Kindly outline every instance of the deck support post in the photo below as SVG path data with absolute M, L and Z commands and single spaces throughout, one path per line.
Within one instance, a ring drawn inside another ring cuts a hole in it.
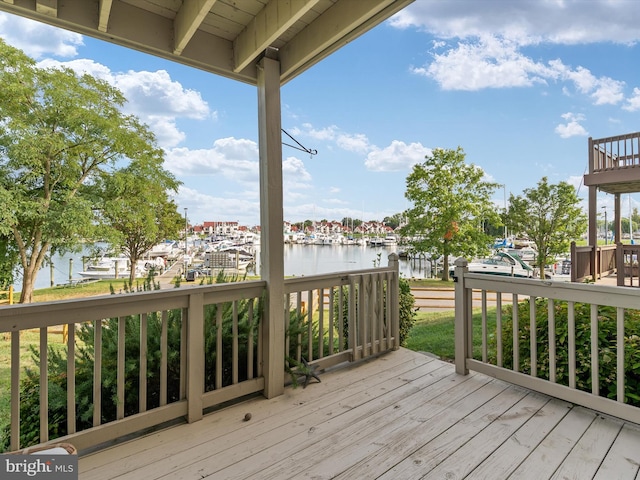
M 260 195 L 261 254 L 260 272 L 262 280 L 266 281 L 266 296 L 262 319 L 263 323 L 262 333 L 263 351 L 262 363 L 265 381 L 264 395 L 269 399 L 284 393 L 284 369 L 285 365 L 284 338 L 284 320 L 285 316 L 284 293 L 284 261 L 283 206 L 282 153 L 280 83 L 280 63 L 275 49 L 268 49 L 258 64 L 258 82 L 259 171 Z
M 465 276 L 468 272 L 468 263 L 466 259 L 462 258 L 458 258 L 455 262 L 455 343 L 455 361 L 456 373 L 466 376 L 469 372 L 467 365 L 467 358 L 469 358 L 469 338 L 471 334 L 469 325 L 471 312 L 469 294 L 470 294 L 465 287 Z

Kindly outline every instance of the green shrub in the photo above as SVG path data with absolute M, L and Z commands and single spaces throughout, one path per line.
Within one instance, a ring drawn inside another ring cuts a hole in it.
M 617 365 L 617 308 L 607 306 L 598 306 L 598 347 L 600 396 L 616 399 L 617 391 L 616 369 Z M 624 318 L 625 368 L 625 402 L 640 407 L 640 336 L 640 311 L 626 309 Z M 576 356 L 575 361 L 577 389 L 590 392 L 592 387 L 591 374 L 591 306 L 587 304 L 574 303 Z M 556 378 L 557 383 L 569 386 L 568 317 L 568 303 L 556 301 L 554 305 L 555 326 Z M 535 299 L 536 315 L 537 377 L 549 380 L 549 352 L 548 301 L 544 299 Z M 518 303 L 519 372 L 531 374 L 530 327 L 530 302 Z M 502 323 L 503 367 L 511 369 L 513 366 L 513 306 L 504 306 Z M 496 337 L 492 336 L 493 345 L 490 361 L 495 364 L 495 345 Z

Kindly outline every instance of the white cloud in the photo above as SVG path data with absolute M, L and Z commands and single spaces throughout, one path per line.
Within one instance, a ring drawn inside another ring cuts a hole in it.
M 212 149 L 202 149 L 192 150 L 188 148 L 176 148 L 167 150 L 165 167 L 178 176 L 189 176 L 220 175 L 224 177 L 241 183 L 258 181 L 258 146 L 254 141 L 243 139 L 223 138 L 215 141 Z
M 425 147 L 420 143 L 413 143 L 407 144 L 401 141 L 393 140 L 391 144 L 383 149 L 375 148 L 368 154 L 365 163 L 366 167 L 370 170 L 375 171 L 398 171 L 407 170 L 413 165 L 424 161 L 425 157 L 431 154 L 431 149 Z
M 640 11 L 635 0 L 589 0 L 589 2 L 557 0 L 536 1 L 472 0 L 458 0 L 454 2 L 447 2 L 440 0 L 421 0 L 411 4 L 393 17 L 390 21 L 391 25 L 398 28 L 406 28 L 415 27 L 429 32 L 442 38 L 466 38 L 489 35 L 497 35 L 516 40 L 523 45 L 544 42 L 563 44 L 575 44 L 608 41 L 619 43 L 635 43 L 640 37 Z M 597 28 L 594 28 L 594 19 L 597 19 Z
M 124 110 L 128 113 L 134 114 L 156 134 L 159 145 L 165 148 L 171 148 L 178 145 L 186 139 L 186 134 L 178 128 L 177 121 L 182 118 L 201 120 L 209 118 L 215 120 L 216 114 L 210 112 L 208 104 L 197 91 L 184 88 L 179 82 L 172 80 L 168 72 L 164 70 L 159 70 L 154 72 L 144 71 L 112 72 L 108 67 L 88 59 L 78 59 L 66 62 L 62 62 L 51 59 L 40 61 L 39 66 L 43 68 L 51 68 L 62 67 L 70 68 L 81 75 L 86 73 L 108 82 L 122 92 L 127 100 Z
M 575 136 L 587 136 L 588 133 L 584 127 L 579 123 L 585 120 L 584 115 L 580 114 L 575 114 L 570 112 L 562 115 L 562 118 L 567 122 L 563 124 L 559 124 L 555 129 L 555 132 L 559 134 L 561 138 L 569 138 Z
M 413 69 L 414 73 L 432 78 L 445 90 L 477 90 L 485 88 L 497 88 L 530 86 L 536 83 L 546 83 L 547 78 L 551 77 L 551 70 L 542 64 L 534 62 L 519 52 L 515 43 L 506 40 L 493 37 L 485 37 L 477 43 L 461 43 L 442 54 L 435 53 L 433 62 L 427 66 Z
M 336 139 L 336 144 L 341 148 L 345 150 L 357 153 L 365 153 L 370 150 L 371 146 L 368 139 L 366 135 L 362 134 L 339 134 Z
M 78 47 L 83 45 L 82 35 L 17 16 L 0 12 L 0 36 L 9 44 L 23 51 L 28 55 L 36 59 L 42 58 L 46 55 L 52 55 L 62 58 L 71 58 L 76 56 Z
M 626 104 L 622 108 L 627 111 L 634 112 L 640 110 L 640 88 L 634 88 L 632 96 L 627 99 Z
M 191 150 L 187 148 L 176 148 L 168 150 L 166 156 L 165 167 L 178 177 L 201 177 L 206 176 L 217 177 L 227 184 L 233 183 L 241 185 L 246 189 L 245 196 L 251 198 L 259 196 L 259 159 L 258 145 L 253 140 L 230 138 L 218 139 L 210 149 Z M 311 187 L 312 178 L 301 160 L 295 157 L 288 157 L 283 162 L 283 184 L 289 198 L 293 195 L 304 195 Z
M 559 81 L 571 83 L 576 91 L 589 97 L 595 105 L 616 105 L 624 100 L 625 83 L 606 76 L 597 77 L 588 69 L 581 66 L 570 67 L 555 59 L 547 63 L 532 59 L 525 52 L 525 47 L 543 45 L 570 45 L 609 42 L 633 45 L 640 40 L 640 12 L 633 0 L 610 1 L 606 0 L 590 0 L 588 9 L 583 2 L 551 1 L 527 2 L 505 2 L 500 0 L 443 2 L 438 0 L 423 0 L 406 7 L 389 21 L 396 28 L 418 28 L 437 38 L 432 41 L 432 57 L 427 64 L 410 69 L 416 74 L 431 78 L 445 90 L 463 90 L 472 91 L 487 88 L 525 87 Z M 598 29 L 593 28 L 593 18 L 598 18 Z M 571 90 L 562 85 L 564 94 L 569 95 Z M 634 107 L 627 103 L 627 109 Z

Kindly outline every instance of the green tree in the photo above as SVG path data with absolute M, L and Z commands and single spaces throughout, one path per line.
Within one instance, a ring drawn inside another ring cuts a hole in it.
M 384 224 L 390 227 L 394 230 L 399 227 L 402 223 L 404 218 L 404 213 L 397 213 L 393 215 L 385 217 L 383 220 Z
M 448 259 L 449 255 L 474 256 L 487 252 L 493 238 L 484 232 L 483 223 L 500 224 L 500 218 L 491 199 L 492 194 L 499 184 L 485 181 L 483 169 L 472 164 L 465 163 L 465 154 L 459 146 L 456 150 L 448 149 L 434 149 L 431 155 L 426 157 L 425 163 L 415 165 L 406 180 L 407 186 L 405 197 L 414 204 L 405 213 L 407 223 L 401 230 L 404 236 L 414 237 L 412 243 L 417 251 L 426 253 L 435 258 L 442 256 L 444 260 L 442 280 L 449 281 L 449 266 Z
M 522 196 L 510 195 L 507 219 L 509 227 L 516 235 L 525 235 L 535 244 L 538 254 L 538 265 L 540 272 L 544 272 L 546 266 L 557 255 L 563 254 L 569 251 L 571 241 L 576 239 L 586 232 L 587 224 L 587 217 L 580 206 L 580 200 L 574 187 L 566 182 L 560 182 L 554 185 L 548 183 L 547 177 L 543 177 L 538 183 L 536 188 L 525 189 Z
M 117 250 L 123 251 L 132 265 L 129 281 L 133 284 L 136 271 L 135 266 L 147 251 L 166 238 L 174 238 L 183 228 L 184 223 L 175 203 L 167 194 L 171 191 L 177 191 L 179 184 L 171 174 L 162 168 L 163 157 L 160 150 L 149 150 L 150 155 L 134 159 L 130 165 L 110 175 L 105 176 L 102 183 L 104 200 L 99 210 L 101 220 L 104 224 L 103 237 Z
M 153 134 L 134 117 L 124 115 L 121 110 L 126 100 L 119 91 L 105 82 L 86 75 L 79 76 L 70 69 L 38 68 L 31 58 L 0 40 L 0 161 L 0 223 L 4 232 L 9 232 L 18 252 L 22 275 L 21 303 L 31 302 L 37 273 L 52 250 L 61 253 L 79 248 L 80 243 L 93 237 L 95 230 L 95 206 L 101 204 L 100 190 L 95 188 L 97 180 L 133 158 L 152 156 L 155 151 Z

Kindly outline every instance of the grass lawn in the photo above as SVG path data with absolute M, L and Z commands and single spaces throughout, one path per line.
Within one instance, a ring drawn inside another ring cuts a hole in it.
M 421 351 L 433 353 L 445 361 L 453 361 L 455 357 L 454 336 L 454 311 L 444 312 L 418 312 L 416 321 L 406 341 L 406 347 L 415 351 Z M 474 347 L 473 357 L 481 358 L 481 312 L 479 309 L 473 313 Z M 496 318 L 495 308 L 487 310 L 487 327 L 489 334 L 495 332 Z

